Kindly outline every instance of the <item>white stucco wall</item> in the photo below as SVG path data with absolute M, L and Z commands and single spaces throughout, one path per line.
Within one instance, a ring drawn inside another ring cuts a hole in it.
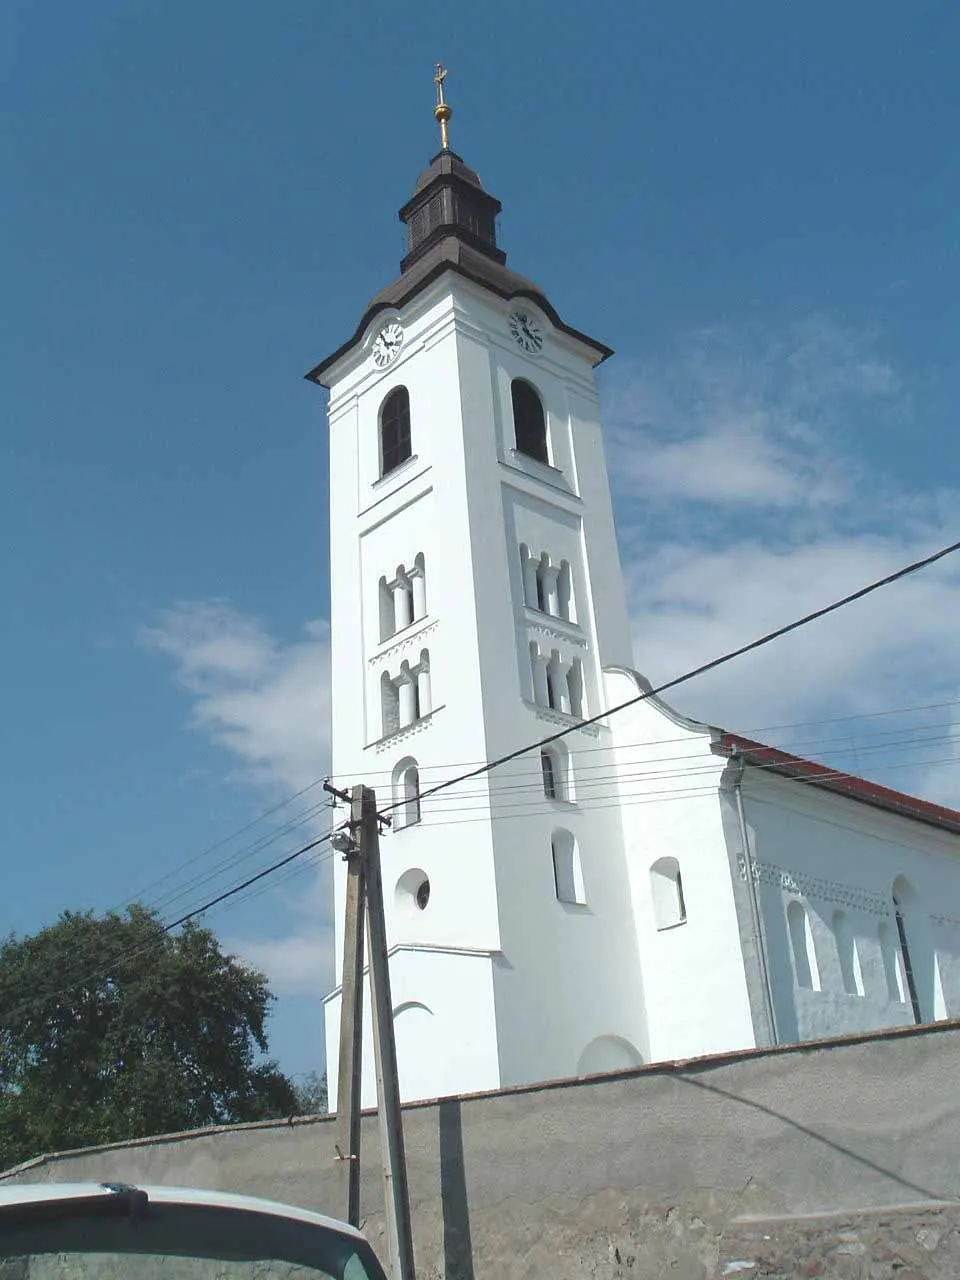
M 390 953 L 391 990 L 401 1097 L 405 1102 L 497 1088 L 500 1084 L 493 996 L 492 959 L 487 955 L 436 949 L 430 950 L 399 946 Z M 334 1111 L 337 1098 L 337 1066 L 341 1005 L 339 990 L 325 1001 L 325 1028 L 328 1062 L 329 1106 Z M 377 1105 L 369 985 L 365 978 L 364 1005 L 362 1106 L 370 1107 Z
M 893 882 L 904 876 L 914 891 L 904 906 L 905 925 L 923 1021 L 960 1014 L 960 838 L 917 821 L 748 766 L 743 779 L 744 808 L 752 854 L 757 866 L 758 889 L 780 1040 L 785 1042 L 910 1023 L 915 1019 L 906 985 L 892 902 Z M 810 986 L 800 985 L 788 923 L 788 908 L 795 901 L 806 914 L 812 946 Z M 892 961 L 885 970 L 879 930 L 885 928 Z M 840 960 L 844 931 L 850 936 L 846 974 Z M 838 947 L 837 911 L 843 913 Z
M 642 974 L 652 1060 L 679 1058 L 752 1046 L 755 1042 L 729 859 L 719 803 L 720 778 L 725 764 L 710 752 L 710 731 L 675 715 L 653 698 L 641 702 L 611 718 L 615 742 L 627 863 Z M 680 868 L 686 920 L 667 928 L 658 927 L 651 876 L 652 866 L 662 858 L 674 858 Z M 615 706 L 637 696 L 644 688 L 632 671 L 609 670 L 604 674 L 608 706 Z

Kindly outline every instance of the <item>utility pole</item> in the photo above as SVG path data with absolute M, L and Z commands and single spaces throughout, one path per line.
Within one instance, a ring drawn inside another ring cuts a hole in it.
M 376 1074 L 382 1155 L 387 1236 L 390 1257 L 392 1280 L 415 1280 L 415 1274 L 393 1017 L 388 961 L 379 842 L 379 821 L 374 790 L 362 787 L 360 840 L 366 885 L 367 923 Z
M 349 795 L 325 783 L 325 789 L 352 807 L 347 831 L 338 831 L 331 842 L 348 862 L 339 1056 L 336 1157 L 345 1170 L 347 1215 L 350 1224 L 360 1226 L 360 1166 L 364 915 L 366 920 L 384 1191 L 386 1228 L 391 1280 L 415 1280 L 414 1262 L 387 949 L 379 842 L 379 818 L 374 790 L 356 784 Z
M 363 787 L 355 786 L 350 797 L 325 786 L 341 799 L 351 799 L 350 836 L 338 842 L 348 866 L 347 876 L 337 1102 L 336 1151 L 342 1173 L 341 1184 L 345 1182 L 346 1217 L 350 1225 L 360 1228 L 360 1165 L 363 975 L 365 884 L 364 860 L 361 845 L 357 839 L 362 823 Z

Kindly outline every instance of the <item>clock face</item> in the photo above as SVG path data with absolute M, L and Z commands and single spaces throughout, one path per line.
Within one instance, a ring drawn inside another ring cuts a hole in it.
M 373 346 L 373 359 L 378 368 L 384 368 L 399 354 L 404 338 L 404 332 L 402 326 L 396 321 L 391 321 L 384 326 L 376 337 Z
M 536 354 L 542 349 L 544 340 L 543 334 L 538 323 L 529 313 L 522 310 L 514 310 L 508 317 L 508 325 L 512 337 L 521 349 L 529 354 Z

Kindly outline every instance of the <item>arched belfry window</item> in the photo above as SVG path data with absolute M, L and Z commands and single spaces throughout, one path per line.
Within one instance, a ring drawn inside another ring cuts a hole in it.
M 558 799 L 558 785 L 556 761 L 553 755 L 548 750 L 541 750 L 541 766 L 544 794 L 551 799 Z
M 549 799 L 569 802 L 571 798 L 569 780 L 569 757 L 566 749 L 562 742 L 556 742 L 541 748 L 541 771 L 544 795 Z
M 409 394 L 406 388 L 401 386 L 396 388 L 388 395 L 381 408 L 379 425 L 380 445 L 381 477 L 388 474 L 411 456 L 411 431 Z
M 542 402 L 535 388 L 528 382 L 522 379 L 514 379 L 511 385 L 516 447 L 517 451 L 544 463 L 549 463 L 547 445 L 546 422 Z
M 420 822 L 421 818 L 419 769 L 416 760 L 411 757 L 404 757 L 394 768 L 392 777 L 394 806 L 395 810 L 394 829 L 399 830 L 415 825 Z

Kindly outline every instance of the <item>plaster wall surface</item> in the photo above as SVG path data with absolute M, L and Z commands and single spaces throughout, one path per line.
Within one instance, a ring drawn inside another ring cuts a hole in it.
M 398 1068 L 402 1098 L 441 1097 L 463 1090 L 478 1091 L 496 1089 L 501 1083 L 497 1046 L 491 955 L 400 945 L 390 955 L 390 971 Z M 369 1109 L 376 1106 L 373 1041 L 369 982 L 365 975 L 362 1054 L 364 1065 L 360 1103 Z M 325 1007 L 329 1070 L 329 1104 L 337 1108 L 337 1067 L 341 1004 L 338 996 L 328 998 Z M 456 1027 L 457 1035 L 448 1039 L 448 1028 Z
M 710 731 L 674 715 L 655 700 L 644 700 L 610 718 L 614 739 L 625 852 L 642 975 L 651 1061 L 749 1048 L 756 1043 L 729 856 L 719 799 L 724 762 L 710 752 Z M 665 926 L 655 907 L 652 866 L 663 858 L 674 858 L 681 878 L 684 920 Z M 632 671 L 609 670 L 604 674 L 608 705 L 615 706 L 638 696 L 645 689 Z
M 960 1199 L 960 1113 L 955 1092 L 960 1060 L 960 1027 L 952 1024 L 882 1033 L 846 1041 L 651 1067 L 616 1076 L 410 1106 L 403 1111 L 419 1275 L 427 1277 L 618 1276 L 684 1276 L 694 1280 L 722 1274 L 721 1263 L 739 1258 L 755 1267 L 763 1242 L 751 1253 L 723 1251 L 747 1217 L 847 1213 L 919 1203 L 915 1225 L 940 1202 Z M 346 1199 L 334 1155 L 332 1118 L 202 1131 L 44 1159 L 10 1174 L 18 1181 L 112 1179 L 220 1188 L 276 1198 L 337 1215 Z M 382 1202 L 376 1117 L 363 1119 L 363 1228 L 383 1254 Z
M 901 899 L 904 935 L 923 1022 L 960 1014 L 960 885 L 957 837 L 902 816 L 748 767 L 743 778 L 744 807 L 758 887 L 780 1040 L 784 1042 L 913 1023 L 914 1017 L 893 900 L 895 885 Z M 808 975 L 799 964 L 787 914 L 805 915 Z

